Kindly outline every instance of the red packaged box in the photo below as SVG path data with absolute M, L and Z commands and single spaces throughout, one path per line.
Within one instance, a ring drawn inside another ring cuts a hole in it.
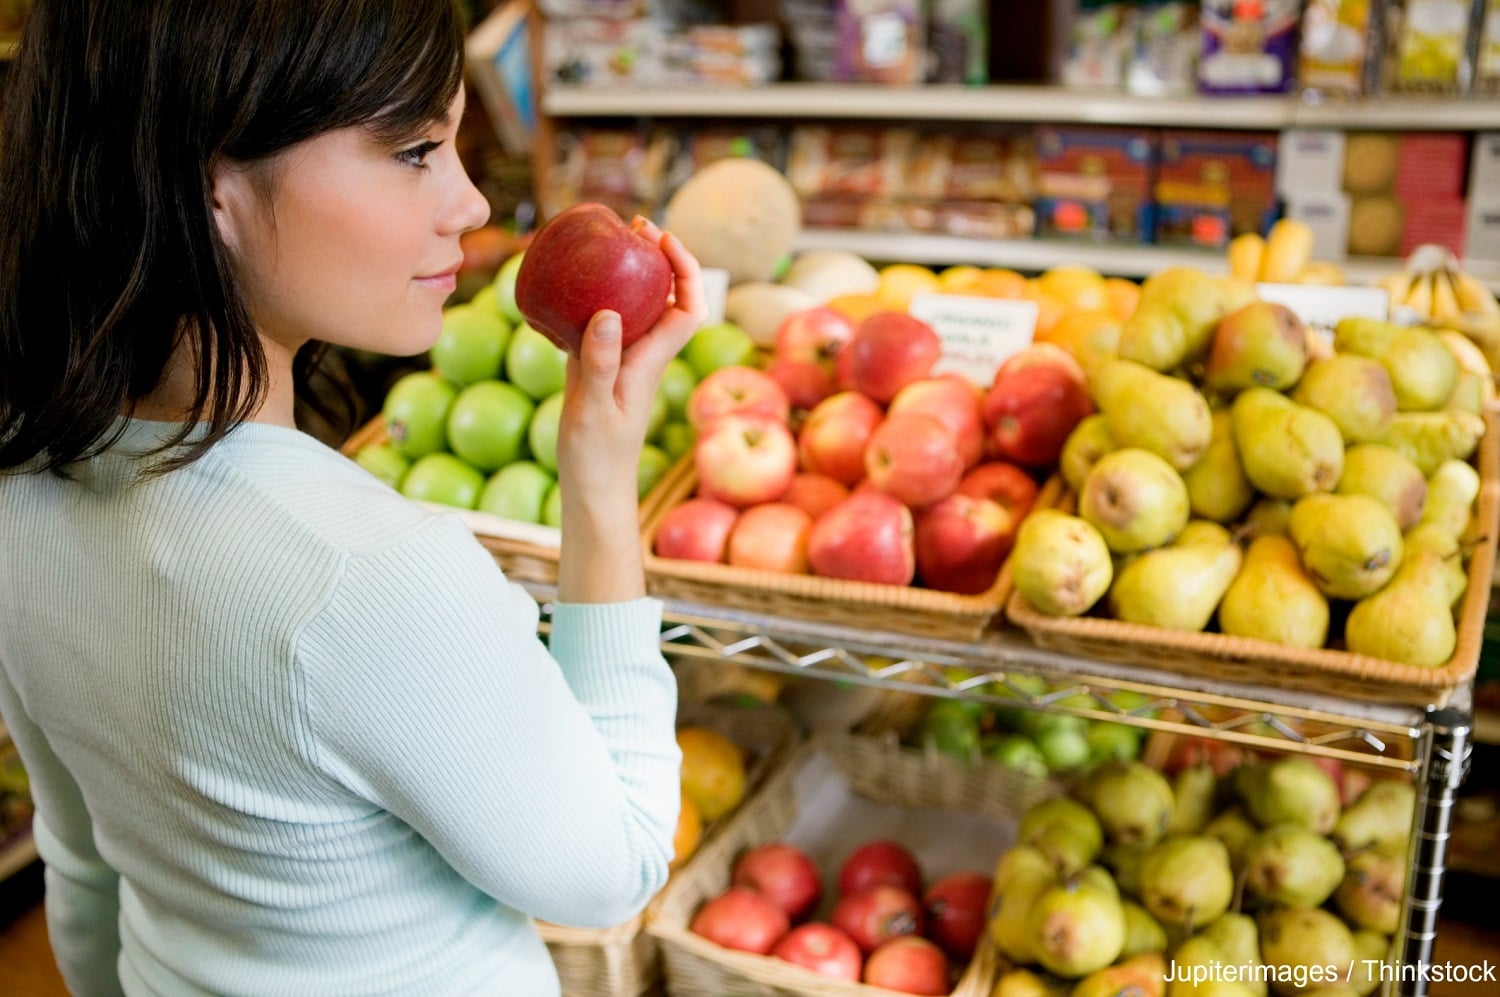
M 1406 198 L 1461 197 L 1464 189 L 1464 177 L 1468 156 L 1467 136 L 1457 133 L 1408 133 L 1401 136 L 1396 181 L 1396 193 Z
M 1037 179 L 1036 226 L 1039 234 L 1147 243 L 1151 236 L 1151 187 L 1155 172 L 1158 143 L 1156 133 L 1141 129 L 1102 129 L 1041 127 L 1036 134 Z
M 1444 246 L 1457 255 L 1462 256 L 1465 248 L 1466 203 L 1462 197 L 1424 197 L 1405 199 L 1405 218 L 1400 251 L 1402 256 L 1409 255 L 1417 246 L 1430 243 Z
M 1156 241 L 1165 244 L 1188 244 L 1222 249 L 1233 236 L 1248 232 L 1265 232 L 1277 214 L 1277 198 L 1275 189 L 1278 137 L 1275 133 L 1165 130 L 1162 134 L 1157 181 L 1154 190 L 1156 205 Z

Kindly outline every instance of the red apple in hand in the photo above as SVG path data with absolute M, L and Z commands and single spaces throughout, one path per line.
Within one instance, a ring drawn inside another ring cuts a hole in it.
M 597 203 L 583 202 L 558 213 L 535 234 L 525 254 L 516 281 L 516 305 L 530 324 L 561 348 L 577 355 L 587 323 L 602 309 L 619 313 L 622 325 L 622 348 L 632 344 L 653 327 L 668 306 L 674 276 L 670 261 L 655 243 L 621 221 L 612 209 Z
M 721 368 L 708 375 L 691 390 L 685 409 L 688 423 L 701 433 L 712 422 L 722 416 L 734 413 L 759 413 L 785 423 L 789 416 L 789 399 L 781 385 L 765 372 L 748 366 L 732 366 Z
M 865 476 L 865 469 L 863 456 L 868 439 L 883 417 L 882 409 L 867 396 L 853 391 L 845 391 L 834 395 L 820 403 L 808 414 L 799 431 L 798 446 L 801 462 L 804 470 L 825 475 L 847 486 L 853 486 Z
M 1004 560 L 1013 545 L 1018 523 L 1004 508 L 992 500 L 955 493 L 922 510 L 915 518 L 915 546 L 918 577 L 929 588 L 971 595 L 986 591 L 994 584 Z
M 740 508 L 777 500 L 786 491 L 797 468 L 797 446 L 787 425 L 773 417 L 757 413 L 736 413 L 720 417 L 711 422 L 695 444 L 694 461 L 699 480 L 698 491 L 701 496 L 715 499 Z
M 673 507 L 664 514 L 658 525 L 654 541 L 655 554 L 660 557 L 716 563 L 725 560 L 727 543 L 738 515 L 736 508 L 709 498 L 693 498 Z
M 950 994 L 948 961 L 943 951 L 927 939 L 914 937 L 898 937 L 887 942 L 870 955 L 864 970 L 863 983 L 903 993 L 933 997 Z
M 981 409 L 982 395 L 976 386 L 960 375 L 948 374 L 913 382 L 900 390 L 887 408 L 887 417 L 908 413 L 928 416 L 945 426 L 953 435 L 956 447 L 966 468 L 976 465 L 983 455 L 985 430 Z
M 850 491 L 846 486 L 828 476 L 811 472 L 798 472 L 780 501 L 799 507 L 815 519 L 850 495 Z
M 808 571 L 807 546 L 813 519 L 807 512 L 797 506 L 782 502 L 768 502 L 750 507 L 740 514 L 730 535 L 727 556 L 728 563 L 736 566 L 787 573 L 804 573 Z
M 795 928 L 780 940 L 771 951 L 771 955 L 816 973 L 837 979 L 856 983 L 860 981 L 863 957 L 858 945 L 843 931 L 831 925 L 820 923 L 810 923 Z
M 961 480 L 964 467 L 952 434 L 940 423 L 927 416 L 916 414 L 898 414 L 886 418 L 871 434 L 864 453 L 865 474 L 873 485 L 913 508 L 923 507 L 951 494 Z
M 808 556 L 812 571 L 819 576 L 909 586 L 915 574 L 912 518 L 909 510 L 897 499 L 876 490 L 852 495 L 816 519 L 809 537 Z
M 869 316 L 860 323 L 853 338 L 837 353 L 836 364 L 838 383 L 841 388 L 861 391 L 882 404 L 890 402 L 901 388 L 912 382 L 926 377 L 941 355 L 941 342 L 935 331 L 925 323 L 902 312 L 880 312 Z
M 735 863 L 732 875 L 732 885 L 760 893 L 784 912 L 792 922 L 801 921 L 812 913 L 821 898 L 821 881 L 817 868 L 806 854 L 795 846 L 782 842 L 774 842 L 753 848 L 742 855 Z
M 875 840 L 864 843 L 848 856 L 840 870 L 839 879 L 840 894 L 845 895 L 861 891 L 877 885 L 897 886 L 914 895 L 920 895 L 922 879 L 919 865 L 911 852 L 897 842 L 888 840 Z
M 835 393 L 836 388 L 831 374 L 821 366 L 810 362 L 775 358 L 765 372 L 781 386 L 794 408 L 806 411 L 812 409 L 821 401 Z
M 792 313 L 784 319 L 775 334 L 773 350 L 775 358 L 815 364 L 832 375 L 837 354 L 854 337 L 855 324 L 841 312 L 829 307 L 816 307 Z
M 989 898 L 992 886 L 991 877 L 975 872 L 964 872 L 947 876 L 931 886 L 923 898 L 929 926 L 929 936 L 956 960 L 967 961 L 972 957 L 986 926 Z
M 969 471 L 960 482 L 955 491 L 959 494 L 991 499 L 1006 509 L 1017 523 L 1029 512 L 1036 499 L 1039 489 L 1035 481 L 1027 472 L 1012 464 L 997 461 L 983 464 Z
M 1056 465 L 1064 443 L 1078 422 L 1095 410 L 1085 387 L 1062 368 L 1051 365 L 1033 365 L 1012 373 L 1000 371 L 984 403 L 984 416 L 997 457 L 1031 467 L 1049 467 Z
M 911 893 L 896 886 L 878 885 L 843 897 L 836 905 L 831 916 L 832 923 L 852 938 L 867 955 L 892 937 L 923 934 L 925 918 L 921 902 Z
M 690 931 L 724 947 L 763 955 L 767 954 L 789 929 L 789 922 L 784 912 L 759 894 L 746 889 L 732 888 L 725 893 L 705 903 L 690 922 Z

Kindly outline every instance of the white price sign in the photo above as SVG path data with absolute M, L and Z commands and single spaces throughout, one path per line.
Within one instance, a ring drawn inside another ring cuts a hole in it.
M 985 388 L 992 383 L 996 371 L 1003 362 L 1032 343 L 1038 314 L 1038 303 L 1031 301 L 995 299 L 971 296 L 924 293 L 913 297 L 908 313 L 933 327 L 942 341 L 943 353 L 933 373 L 959 373 Z
M 1352 317 L 1384 320 L 1388 317 L 1389 295 L 1385 289 L 1377 287 L 1361 287 L 1260 283 L 1256 287 L 1262 300 L 1282 305 L 1298 315 L 1306 325 L 1318 331 L 1331 343 L 1334 328 L 1340 319 Z

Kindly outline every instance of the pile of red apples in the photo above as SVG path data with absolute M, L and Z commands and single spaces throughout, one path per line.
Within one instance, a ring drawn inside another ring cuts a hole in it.
M 855 581 L 912 585 L 973 596 L 992 587 L 1022 520 L 1037 498 L 1037 480 L 1055 467 L 1062 445 L 1077 422 L 1093 411 L 1082 370 L 1063 349 L 1036 344 L 1007 360 L 986 390 L 957 374 L 933 374 L 941 355 L 941 340 L 929 325 L 903 312 L 879 312 L 855 323 L 833 308 L 820 307 L 792 314 L 779 327 L 768 367 L 723 367 L 699 383 L 688 403 L 686 416 L 695 429 L 696 495 L 665 513 L 653 537 L 656 556 Z
M 977 872 L 960 872 L 938 879 L 924 889 L 922 873 L 913 855 L 897 841 L 873 840 L 856 847 L 844 860 L 837 879 L 838 893 L 827 921 L 811 919 L 825 897 L 819 870 L 807 854 L 787 842 L 774 842 L 749 849 L 735 861 L 729 890 L 707 901 L 695 914 L 689 930 L 727 948 L 777 958 L 833 979 L 870 984 L 899 992 L 926 995 L 950 994 L 956 973 L 971 959 L 985 929 L 991 877 Z

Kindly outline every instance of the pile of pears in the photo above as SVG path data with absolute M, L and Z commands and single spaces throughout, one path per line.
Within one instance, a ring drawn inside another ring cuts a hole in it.
M 1116 619 L 1186 631 L 1209 629 L 1301 648 L 1335 647 L 1413 666 L 1436 667 L 1448 662 L 1456 646 L 1454 611 L 1466 587 L 1464 555 L 1476 541 L 1475 505 L 1482 481 L 1470 461 L 1484 432 L 1483 409 L 1494 388 L 1484 356 L 1462 335 L 1356 317 L 1338 322 L 1331 345 L 1283 306 L 1257 300 L 1251 286 L 1177 267 L 1147 280 L 1138 310 L 1122 327 L 1115 353 L 1092 355 L 1086 365 L 1097 413 L 1079 423 L 1061 452 L 1060 469 L 1077 498 L 1077 516 L 1053 510 L 1034 513 L 1022 526 L 1011 558 L 1016 588 L 1040 612 L 1060 616 L 1086 614 L 1098 604 Z
M 1020 821 L 1017 844 L 997 862 L 986 929 L 1008 965 L 991 997 L 1110 997 L 1127 992 L 1143 997 L 1265 997 L 1269 994 L 1362 997 L 1376 989 L 1399 922 L 1415 803 L 1415 790 L 1408 781 L 1374 780 L 1345 808 L 1336 782 L 1322 767 L 1301 755 L 1251 761 L 1220 777 L 1208 763 L 1185 767 L 1170 777 L 1139 761 L 1106 762 L 1075 783 L 1071 794 L 1040 801 Z M 1308 982 L 1314 967 L 1337 966 L 1339 978 Z

